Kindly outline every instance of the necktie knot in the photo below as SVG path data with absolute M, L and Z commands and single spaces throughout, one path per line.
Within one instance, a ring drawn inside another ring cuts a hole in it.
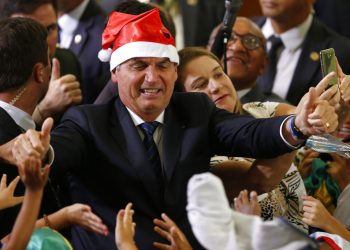
M 142 130 L 146 136 L 154 137 L 153 136 L 154 132 L 158 126 L 159 124 L 159 122 L 155 121 L 153 122 L 146 122 L 139 125 Z
M 278 37 L 274 35 L 272 36 L 267 40 L 271 43 L 271 46 L 270 51 L 272 51 L 276 50 L 283 45 L 283 43 L 280 37 Z

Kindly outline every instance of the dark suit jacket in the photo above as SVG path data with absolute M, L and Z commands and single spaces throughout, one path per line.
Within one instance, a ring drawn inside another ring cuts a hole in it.
M 250 102 L 265 102 L 267 101 L 284 103 L 287 102 L 287 101 L 275 94 L 274 93 L 266 94 L 256 85 L 255 85 L 251 90 L 242 97 L 241 96 L 240 100 L 242 104 Z
M 350 38 L 350 28 L 349 30 L 350 17 L 349 13 L 350 9 L 350 1 L 346 0 L 331 0 L 333 1 L 325 0 L 317 0 L 314 5 L 315 14 L 321 21 L 334 30 L 340 34 Z
M 127 202 L 133 202 L 134 216 L 137 225 L 135 239 L 139 249 L 153 249 L 152 242 L 160 239 L 153 230 L 152 220 L 157 217 L 163 212 L 167 213 L 182 229 L 193 245 L 193 249 L 201 249 L 194 238 L 189 225 L 185 209 L 186 203 L 186 189 L 189 178 L 196 174 L 208 171 L 210 157 L 215 154 L 248 156 L 257 158 L 270 157 L 290 151 L 279 135 L 280 125 L 284 117 L 273 118 L 269 120 L 262 119 L 258 120 L 245 116 L 239 116 L 216 108 L 205 94 L 195 93 L 174 93 L 169 105 L 166 109 L 162 133 L 163 139 L 163 163 L 166 179 L 165 197 L 162 201 L 157 194 L 158 186 L 155 173 L 151 169 L 142 141 L 127 110 L 117 96 L 106 104 L 73 107 L 67 111 L 60 125 L 54 129 L 51 139 L 51 143 L 55 151 L 55 162 L 51 169 L 51 176 L 59 176 L 68 169 L 72 172 L 70 185 L 73 202 L 88 203 L 109 227 L 110 234 L 107 238 L 90 233 L 81 228 L 75 227 L 72 232 L 72 241 L 74 249 L 114 249 L 115 245 L 114 240 L 115 217 L 119 209 L 124 208 Z
M 60 68 L 61 76 L 68 74 L 74 74 L 80 83 L 82 80 L 82 75 L 80 62 L 76 56 L 71 50 L 57 47 L 55 53 L 54 57 L 57 58 L 60 63 Z
M 311 26 L 302 45 L 302 51 L 297 66 L 293 75 L 291 84 L 286 97 L 287 101 L 293 105 L 297 105 L 302 96 L 308 91 L 311 86 L 315 86 L 322 79 L 322 75 L 319 58 L 312 59 L 311 54 L 315 53 L 319 54 L 320 50 L 328 48 L 334 48 L 338 59 L 344 73 L 350 73 L 350 40 L 334 32 L 323 24 L 316 18 L 314 18 Z M 256 21 L 261 27 L 267 19 L 263 18 Z M 262 84 L 258 86 L 265 92 L 267 92 L 264 85 Z
M 3 144 L 11 140 L 23 132 L 23 129 L 18 126 L 15 122 L 8 114 L 4 109 L 0 108 L 0 144 Z M 55 199 L 61 199 L 52 184 L 53 183 L 48 183 L 45 188 L 44 192 L 44 196 L 41 208 L 40 216 L 44 213 L 51 213 L 62 207 L 61 206 L 60 202 Z M 11 232 L 13 226 L 16 218 L 19 212 L 21 205 L 17 205 L 17 206 L 5 209 L 0 211 L 0 239 Z M 15 177 L 19 175 L 18 172 L 17 167 L 9 164 L 4 163 L 0 163 L 0 179 L 3 174 L 7 174 L 7 183 L 9 184 Z M 20 181 L 17 186 L 15 190 L 15 196 L 20 196 L 24 195 L 25 188 L 22 182 Z
M 104 63 L 99 60 L 97 56 L 102 47 L 102 34 L 104 27 L 106 16 L 94 0 L 90 0 L 79 22 L 78 26 L 74 32 L 72 42 L 69 48 L 76 54 L 80 61 L 82 69 L 82 73 L 83 79 L 81 83 L 84 103 L 93 103 L 99 92 L 102 90 L 103 86 L 98 86 L 98 79 L 105 73 L 109 72 L 109 63 Z M 77 44 L 74 40 L 77 35 L 81 35 L 81 39 Z

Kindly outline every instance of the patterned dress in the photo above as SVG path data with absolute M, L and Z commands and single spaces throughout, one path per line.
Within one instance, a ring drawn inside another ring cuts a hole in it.
M 283 217 L 291 223 L 307 233 L 308 233 L 308 225 L 302 221 L 302 201 L 301 196 L 306 194 L 305 186 L 298 170 L 293 163 L 290 168 L 277 187 L 268 193 L 265 193 L 258 196 L 262 211 L 261 217 L 265 220 L 271 220 L 275 217 Z M 245 112 L 257 118 L 264 118 L 273 117 L 275 114 L 275 110 L 279 103 L 273 102 L 251 102 L 243 105 L 242 107 Z M 212 166 L 226 160 L 243 160 L 242 158 L 237 157 L 215 156 L 211 160 L 211 164 Z M 253 161 L 252 159 L 244 159 L 244 160 Z

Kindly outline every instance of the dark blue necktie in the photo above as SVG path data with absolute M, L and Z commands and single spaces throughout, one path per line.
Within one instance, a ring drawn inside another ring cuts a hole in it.
M 268 60 L 269 60 L 266 72 L 258 78 L 257 82 L 259 86 L 264 92 L 265 93 L 271 93 L 272 91 L 277 69 L 277 55 L 278 49 L 282 47 L 283 43 L 280 37 L 277 37 L 273 35 L 268 40 L 271 44 L 270 51 L 269 49 L 268 56 Z
M 155 121 L 156 122 L 146 122 L 139 125 L 144 134 L 144 138 L 143 143 L 146 149 L 149 161 L 152 167 L 156 174 L 157 181 L 160 188 L 159 193 L 162 198 L 163 191 L 164 193 L 164 188 L 163 173 L 159 154 L 158 150 L 153 138 L 154 131 L 155 131 L 159 124 L 159 123 Z

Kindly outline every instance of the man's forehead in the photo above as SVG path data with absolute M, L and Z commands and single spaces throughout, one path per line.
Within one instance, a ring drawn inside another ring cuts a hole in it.
M 165 57 L 135 57 L 130 59 L 126 61 L 125 60 L 125 64 L 138 63 L 138 62 L 143 63 L 148 63 L 146 64 L 153 63 L 164 63 L 171 62 L 169 58 Z
M 264 39 L 264 35 L 263 34 L 258 27 L 255 26 L 255 24 L 248 22 L 250 21 L 238 19 L 235 24 L 233 28 L 233 31 L 239 35 L 248 35 L 248 34 L 256 36 L 260 38 Z

